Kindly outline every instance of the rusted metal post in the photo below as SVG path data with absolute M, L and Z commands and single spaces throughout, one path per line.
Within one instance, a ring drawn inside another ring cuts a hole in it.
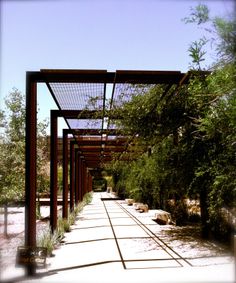
M 90 174 L 88 170 L 87 175 L 87 192 L 91 191 L 90 190 Z
M 7 230 L 8 226 L 8 208 L 7 204 L 4 204 L 4 236 L 7 237 L 8 235 L 8 228 Z
M 90 183 L 89 188 L 89 192 L 93 191 L 92 190 L 92 176 L 90 172 L 89 177 Z
M 51 231 L 54 232 L 57 226 L 57 196 L 58 182 L 57 177 L 58 179 L 58 153 L 57 132 L 57 114 L 56 116 L 52 109 L 51 112 L 51 117 L 50 121 L 51 125 L 51 129 L 50 148 L 51 159 L 50 166 L 50 175 L 51 173 L 50 182 L 50 221 Z
M 79 197 L 79 201 L 82 201 L 83 198 L 82 193 L 82 159 L 80 155 L 79 157 L 79 167 L 78 165 L 79 169 L 78 167 L 79 181 L 78 185 Z
M 87 192 L 91 191 L 90 190 L 90 175 L 88 171 L 87 173 Z
M 86 169 L 85 162 L 83 159 L 83 197 L 85 195 L 86 191 Z
M 88 170 L 88 192 L 90 192 L 90 187 L 91 183 L 90 176 L 90 172 Z
M 83 200 L 84 192 L 84 166 L 83 163 L 84 165 L 84 161 L 82 158 L 81 161 L 81 197 Z
M 36 161 L 37 133 L 37 82 L 32 79 L 31 75 L 28 71 L 26 74 L 26 129 L 25 150 L 26 154 L 25 181 L 25 245 L 28 246 L 36 247 L 36 196 L 37 184 Z M 27 275 L 35 275 L 35 267 L 28 264 L 27 269 Z
M 62 217 L 66 219 L 68 218 L 68 135 L 67 130 L 64 129 L 63 132 L 63 202 Z
M 87 192 L 87 174 L 86 165 L 84 171 L 85 181 L 85 185 L 84 190 L 85 188 L 84 194 L 88 193 Z
M 87 193 L 88 185 L 88 174 L 86 164 L 85 166 L 85 195 Z
M 79 190 L 78 192 L 79 186 L 79 153 L 78 149 L 75 149 L 75 205 L 78 205 L 79 197 Z
M 74 209 L 74 200 L 75 182 L 75 152 L 74 143 L 72 140 L 70 143 L 70 210 L 73 211 Z

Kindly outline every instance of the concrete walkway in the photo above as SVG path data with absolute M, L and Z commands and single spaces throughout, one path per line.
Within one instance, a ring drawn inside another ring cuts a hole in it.
M 143 282 L 147 283 L 154 282 L 234 282 L 234 258 L 227 255 L 214 256 L 208 257 L 194 255 L 191 247 L 186 247 L 182 242 L 173 248 L 172 244 L 174 241 L 159 236 L 161 227 L 152 220 L 152 211 L 140 214 L 131 207 L 125 204 L 124 201 L 100 200 L 109 196 L 105 193 L 94 193 L 92 203 L 86 206 L 82 212 L 78 215 L 77 220 L 70 233 L 66 233 L 63 244 L 59 248 L 54 251 L 54 256 L 47 260 L 47 269 L 39 272 L 39 276 L 34 279 L 19 279 L 14 282 L 103 282 L 107 282 L 111 283 L 116 282 Z M 200 250 L 205 247 L 199 247 Z

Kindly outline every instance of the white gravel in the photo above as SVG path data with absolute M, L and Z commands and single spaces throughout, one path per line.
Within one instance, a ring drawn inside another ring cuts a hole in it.
M 4 215 L 3 210 L 1 210 L 0 217 L 0 262 L 1 270 L 4 270 L 6 268 L 15 268 L 16 252 L 18 246 L 24 245 L 24 241 L 25 233 L 24 235 L 25 221 L 25 211 L 24 207 L 9 207 L 8 209 L 7 224 L 8 222 L 7 229 L 7 235 L 4 235 Z M 37 230 L 37 234 L 39 233 L 48 226 L 48 221 L 39 221 L 38 219 L 36 228 Z M 46 218 L 49 214 L 49 207 L 41 207 L 41 216 Z

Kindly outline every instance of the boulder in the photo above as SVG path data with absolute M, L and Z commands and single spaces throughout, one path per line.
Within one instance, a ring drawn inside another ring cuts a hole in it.
M 140 212 L 148 212 L 149 209 L 147 204 L 139 203 L 135 203 L 133 204 L 135 208 L 135 209 L 139 211 Z
M 148 212 L 149 209 L 147 204 L 143 204 L 138 206 L 138 211 L 141 212 Z
M 125 199 L 126 203 L 129 205 L 134 205 L 132 204 L 136 201 L 133 199 Z
M 143 203 L 138 202 L 134 202 L 133 205 L 136 210 L 138 210 L 140 205 L 143 205 Z
M 171 214 L 168 212 L 162 210 L 158 210 L 155 214 L 155 218 L 154 219 L 158 224 L 163 225 L 171 224 L 172 222 L 171 218 Z

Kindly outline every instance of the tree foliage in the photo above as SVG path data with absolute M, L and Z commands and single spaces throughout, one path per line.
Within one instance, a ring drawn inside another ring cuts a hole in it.
M 222 207 L 230 211 L 235 207 L 236 191 L 235 155 L 236 143 L 236 125 L 235 92 L 236 88 L 235 77 L 235 21 L 217 18 L 211 19 L 208 8 L 204 5 L 200 5 L 191 10 L 191 17 L 184 19 L 189 23 L 195 23 L 199 26 L 206 23 L 211 24 L 210 35 L 214 35 L 213 42 L 218 58 L 213 67 L 211 73 L 207 75 L 199 71 L 206 55 L 203 49 L 205 45 L 211 38 L 193 42 L 188 50 L 194 66 L 188 85 L 182 86 L 177 92 L 172 89 L 167 90 L 167 85 L 152 86 L 147 92 L 140 91 L 133 96 L 131 100 L 124 102 L 116 110 L 121 118 L 119 126 L 130 136 L 138 136 L 140 145 L 144 143 L 151 151 L 146 152 L 127 165 L 122 161 L 117 161 L 111 166 L 117 188 L 125 195 L 147 202 L 151 206 L 165 208 L 169 198 L 179 199 L 196 197 L 200 199 L 203 231 L 208 232 L 210 230 L 219 235 L 227 234 L 228 230 L 222 220 Z
M 190 23 L 197 24 L 198 27 L 204 30 L 205 35 L 201 38 L 191 43 L 189 50 L 189 54 L 192 59 L 192 67 L 196 67 L 201 68 L 200 63 L 204 61 L 206 53 L 203 49 L 208 42 L 210 44 L 209 47 L 214 53 L 210 55 L 217 56 L 214 63 L 215 67 L 219 64 L 223 66 L 228 63 L 231 64 L 235 62 L 236 56 L 236 47 L 235 43 L 236 31 L 236 23 L 234 15 L 232 15 L 227 19 L 220 17 L 212 17 L 211 18 L 209 8 L 205 5 L 200 4 L 195 7 L 191 7 L 191 12 L 189 16 L 184 18 L 183 21 L 186 23 Z
M 24 153 L 25 151 L 24 146 L 25 116 L 24 97 L 17 89 L 13 89 L 13 90 L 6 99 L 5 102 L 8 111 L 6 115 L 4 112 L 2 116 L 4 127 L 4 133 L 1 140 L 0 160 L 0 173 L 1 177 L 0 181 L 1 197 L 1 203 L 7 203 L 13 200 L 21 200 L 24 195 L 24 170 L 25 166 L 24 159 Z
M 0 203 L 4 204 L 8 204 L 12 202 L 16 202 L 24 199 L 25 187 L 25 112 L 25 97 L 18 89 L 14 88 L 5 99 L 6 110 L 5 112 L 1 111 L 0 118 L 1 131 L 0 150 Z M 47 121 L 38 122 L 38 133 L 37 158 L 38 176 L 37 181 L 40 187 L 48 188 L 49 180 L 49 176 L 45 172 L 48 160 L 47 157 L 47 146 L 45 137 L 46 133 Z

